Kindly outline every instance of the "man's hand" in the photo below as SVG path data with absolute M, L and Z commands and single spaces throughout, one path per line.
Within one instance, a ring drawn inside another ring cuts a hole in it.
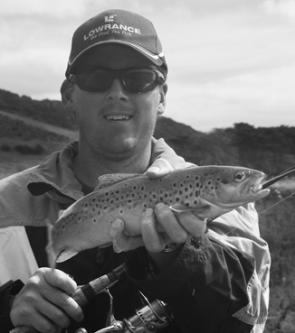
M 176 154 L 176 153 L 171 147 L 167 145 L 163 138 L 157 139 L 153 139 L 153 146 L 152 163 L 150 167 L 146 170 L 146 174 L 151 178 L 155 178 L 163 176 L 171 172 L 171 171 L 185 168 L 195 165 L 185 161 L 184 158 Z
M 205 221 L 197 217 L 190 212 L 174 213 L 167 205 L 160 203 L 155 206 L 154 214 L 152 210 L 147 210 L 144 215 L 142 222 L 142 237 L 146 248 L 159 270 L 161 270 L 170 265 L 177 256 L 181 247 L 186 241 L 187 239 L 192 237 L 198 239 L 202 238 L 207 228 Z
M 206 230 L 206 221 L 198 218 L 189 211 L 178 213 L 174 213 L 170 208 L 170 207 L 162 203 L 160 203 L 155 206 L 154 212 L 149 208 L 145 213 L 142 222 L 142 236 L 145 246 L 149 252 L 153 253 L 162 252 L 165 248 L 171 244 L 176 248 L 185 242 L 190 237 L 198 238 L 202 237 Z
M 171 162 L 170 160 L 163 157 L 161 157 L 155 160 L 150 167 L 146 170 L 145 174 L 150 178 L 156 178 L 161 177 L 175 170 L 187 168 L 193 166 L 194 166 L 194 164 L 187 162 L 185 162 L 183 158 L 177 156 L 177 158 L 174 158 Z
M 170 162 L 167 159 L 163 158 L 157 158 L 153 163 L 147 170 L 145 173 L 149 178 L 157 178 L 165 175 L 169 173 L 175 169 L 180 165 L 182 165 L 183 164 L 177 164 L 177 166 L 172 166 Z M 183 167 L 184 169 L 184 162 L 182 168 Z
M 162 203 L 160 203 L 155 206 L 154 212 L 152 209 L 147 209 L 144 213 L 142 218 L 141 233 L 141 237 L 131 237 L 124 233 L 124 220 L 118 219 L 112 223 L 111 235 L 113 239 L 113 247 L 116 252 L 127 251 L 134 249 L 141 246 L 145 247 L 157 265 L 159 269 L 163 269 L 167 264 L 168 266 L 178 253 L 178 251 L 188 238 L 194 237 L 192 238 L 200 239 L 205 233 L 207 228 L 206 221 L 198 218 L 190 211 L 178 213 L 173 212 L 170 207 Z M 176 250 L 169 253 L 165 250 L 171 247 Z
M 77 287 L 75 281 L 65 273 L 57 269 L 43 268 L 39 268 L 33 276 L 29 280 L 13 301 L 10 317 L 14 326 L 25 326 L 32 327 L 42 333 L 56 333 L 69 326 L 71 320 L 80 321 L 84 318 L 82 310 L 76 301 L 72 297 Z
M 173 213 L 170 208 L 166 205 L 159 203 L 155 208 L 154 212 L 148 209 L 144 214 L 142 222 L 142 237 L 131 237 L 124 233 L 125 226 L 123 220 L 119 219 L 113 221 L 111 229 L 111 235 L 113 239 L 113 247 L 116 252 L 127 251 L 134 249 L 141 246 L 145 246 L 149 252 L 153 253 L 160 252 L 168 245 L 172 243 L 176 246 L 182 244 L 189 237 L 199 237 L 203 230 L 206 230 L 206 223 L 195 216 L 190 212 L 178 213 Z M 156 178 L 164 176 L 174 170 L 186 168 L 193 166 L 194 164 L 187 162 L 181 157 L 177 156 L 173 150 L 167 146 L 164 140 L 158 140 L 157 143 L 159 151 L 159 157 L 155 160 L 145 173 L 149 178 Z

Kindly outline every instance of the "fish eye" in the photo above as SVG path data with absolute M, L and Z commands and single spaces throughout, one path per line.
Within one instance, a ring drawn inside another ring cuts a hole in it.
M 246 172 L 242 171 L 237 172 L 234 176 L 234 180 L 237 182 L 242 182 L 246 177 Z

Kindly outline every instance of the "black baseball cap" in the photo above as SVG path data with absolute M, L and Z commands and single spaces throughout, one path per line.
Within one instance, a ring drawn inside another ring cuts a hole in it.
M 160 40 L 154 27 L 151 21 L 140 15 L 129 11 L 117 9 L 105 11 L 88 20 L 77 28 L 73 35 L 72 40 L 71 50 L 66 72 L 66 77 L 70 74 L 77 63 L 86 52 L 97 46 L 110 43 L 120 44 L 130 47 L 150 60 L 155 65 L 163 68 L 167 73 L 167 65 Z

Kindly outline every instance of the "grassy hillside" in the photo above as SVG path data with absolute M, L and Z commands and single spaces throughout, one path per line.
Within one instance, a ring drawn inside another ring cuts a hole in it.
M 0 90 L 0 109 L 9 111 L 9 112 L 30 117 L 36 120 L 40 120 L 54 125 L 72 129 L 76 126 L 73 122 L 72 117 L 68 110 L 65 110 L 62 105 L 59 101 L 44 100 L 40 101 L 34 100 L 27 96 L 20 96 L 14 93 L 1 89 Z
M 0 114 L 0 150 L 4 152 L 18 152 L 24 154 L 42 155 L 47 154 L 58 148 L 70 140 L 66 136 L 58 135 L 51 132 L 45 131 L 36 127 L 25 124 L 19 120 L 12 120 L 8 117 L 4 116 Z
M 196 131 L 189 126 L 176 122 L 171 119 L 163 117 L 159 122 L 155 133 L 156 137 L 162 137 L 180 154 L 188 160 L 200 165 L 215 164 L 240 165 L 256 168 L 262 170 L 272 176 L 295 164 L 295 128 L 286 126 L 267 128 L 256 128 L 248 124 L 240 123 L 230 128 L 220 129 L 207 133 Z M 294 264 L 295 252 L 295 225 L 294 221 L 295 211 L 295 197 L 291 197 L 282 203 L 275 205 L 281 198 L 285 198 L 295 190 L 293 183 L 290 179 L 288 189 L 281 189 L 281 193 L 274 193 L 266 199 L 258 203 L 257 208 L 260 213 L 260 223 L 261 233 L 268 242 L 270 247 L 272 258 L 271 281 L 270 315 L 265 333 L 295 333 L 295 268 Z M 59 148 L 69 140 L 65 137 L 53 134 L 5 117 L 0 117 L 0 177 L 22 169 L 36 163 L 54 150 Z M 67 113 L 58 101 L 34 101 L 28 97 L 20 96 L 0 89 L 0 109 L 26 116 L 48 123 L 67 128 L 73 129 L 72 116 Z

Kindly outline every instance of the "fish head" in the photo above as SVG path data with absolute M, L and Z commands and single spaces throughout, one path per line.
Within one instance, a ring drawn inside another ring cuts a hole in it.
M 262 199 L 270 193 L 270 189 L 263 189 L 262 185 L 265 175 L 263 172 L 253 169 L 234 166 L 206 166 L 202 175 L 202 187 L 200 190 L 200 207 L 197 213 L 199 217 L 213 219 L 238 207 L 247 203 Z
M 209 201 L 216 204 L 221 207 L 233 209 L 241 205 L 261 199 L 268 195 L 270 191 L 262 188 L 262 183 L 266 176 L 262 171 L 248 168 L 231 166 L 217 166 L 212 172 L 212 176 L 211 184 L 213 184 L 208 192 L 208 196 L 207 197 Z

